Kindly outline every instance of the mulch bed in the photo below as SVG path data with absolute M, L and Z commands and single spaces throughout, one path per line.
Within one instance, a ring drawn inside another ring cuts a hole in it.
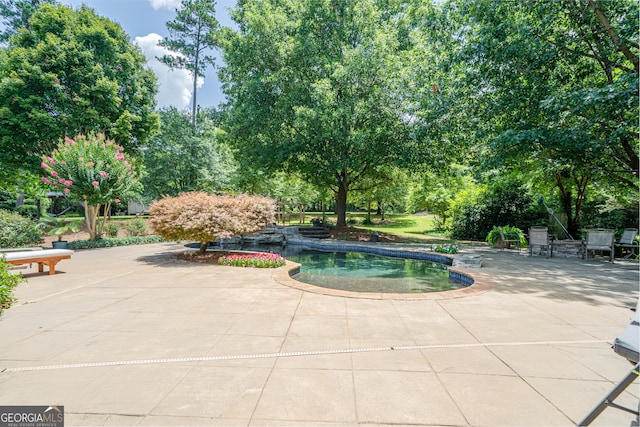
M 195 252 L 188 252 L 177 254 L 176 257 L 179 260 L 191 262 L 201 263 L 208 264 L 217 264 L 220 257 L 241 253 L 242 252 L 230 251 L 209 251 L 204 254 L 200 254 Z

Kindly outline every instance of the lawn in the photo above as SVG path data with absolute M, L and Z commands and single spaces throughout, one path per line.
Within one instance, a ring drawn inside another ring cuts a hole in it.
M 349 212 L 347 215 L 347 222 L 350 227 L 390 234 L 400 237 L 404 241 L 408 243 L 450 243 L 454 241 L 445 236 L 444 232 L 435 230 L 435 223 L 433 215 L 421 214 L 386 214 L 384 221 L 377 215 L 372 215 L 373 224 L 367 225 L 363 225 L 363 221 L 367 216 L 365 212 Z M 309 223 L 313 217 L 322 218 L 322 213 L 314 212 L 307 212 L 305 215 L 305 223 Z M 334 214 L 326 214 L 325 217 L 329 223 L 335 224 L 338 217 Z

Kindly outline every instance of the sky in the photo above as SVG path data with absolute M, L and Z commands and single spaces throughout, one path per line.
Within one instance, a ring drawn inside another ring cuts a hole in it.
M 166 26 L 166 22 L 173 20 L 175 16 L 175 11 L 180 5 L 180 0 L 59 0 L 59 4 L 64 4 L 76 8 L 83 4 L 91 8 L 99 15 L 118 23 L 129 36 L 132 43 L 138 45 L 147 58 L 147 63 L 157 76 L 158 86 L 158 92 L 156 97 L 158 108 L 173 106 L 181 110 L 190 109 L 192 96 L 192 76 L 185 70 L 171 70 L 155 58 L 163 55 L 168 51 L 156 43 L 169 35 Z M 214 107 L 224 101 L 216 70 L 210 67 L 205 74 L 205 78 L 199 82 L 199 88 L 197 94 L 198 104 L 203 107 Z M 216 0 L 216 17 L 222 26 L 233 26 L 227 10 L 235 6 L 235 0 Z M 215 53 L 217 66 L 221 63 L 219 53 Z

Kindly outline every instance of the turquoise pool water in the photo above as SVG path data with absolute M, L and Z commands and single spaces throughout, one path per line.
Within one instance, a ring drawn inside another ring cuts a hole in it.
M 450 280 L 446 265 L 434 262 L 393 257 L 387 257 L 357 252 L 328 252 L 309 249 L 288 253 L 282 250 L 284 257 L 301 265 L 299 273 L 291 276 L 296 280 L 322 287 L 359 292 L 394 293 L 413 293 L 436 292 L 462 288 L 466 285 L 454 280 Z

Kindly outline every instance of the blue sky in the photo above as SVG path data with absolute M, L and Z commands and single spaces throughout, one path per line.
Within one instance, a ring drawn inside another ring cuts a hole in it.
M 59 0 L 61 4 L 65 4 L 76 8 L 84 4 L 94 9 L 97 14 L 120 24 L 123 29 L 130 37 L 132 42 L 138 45 L 147 57 L 148 65 L 155 73 L 158 78 L 158 107 L 174 106 L 180 109 L 189 109 L 191 104 L 192 88 L 191 76 L 185 70 L 170 70 L 154 58 L 162 55 L 167 50 L 157 45 L 158 41 L 167 36 L 166 22 L 174 19 L 176 8 L 180 6 L 180 0 Z M 216 106 L 225 99 L 221 92 L 216 70 L 211 67 L 207 72 L 201 86 L 198 90 L 198 104 L 204 107 Z M 235 5 L 235 0 L 216 0 L 216 12 L 218 21 L 225 26 L 231 26 L 232 22 L 227 11 Z M 220 64 L 220 55 L 216 53 L 217 63 Z

